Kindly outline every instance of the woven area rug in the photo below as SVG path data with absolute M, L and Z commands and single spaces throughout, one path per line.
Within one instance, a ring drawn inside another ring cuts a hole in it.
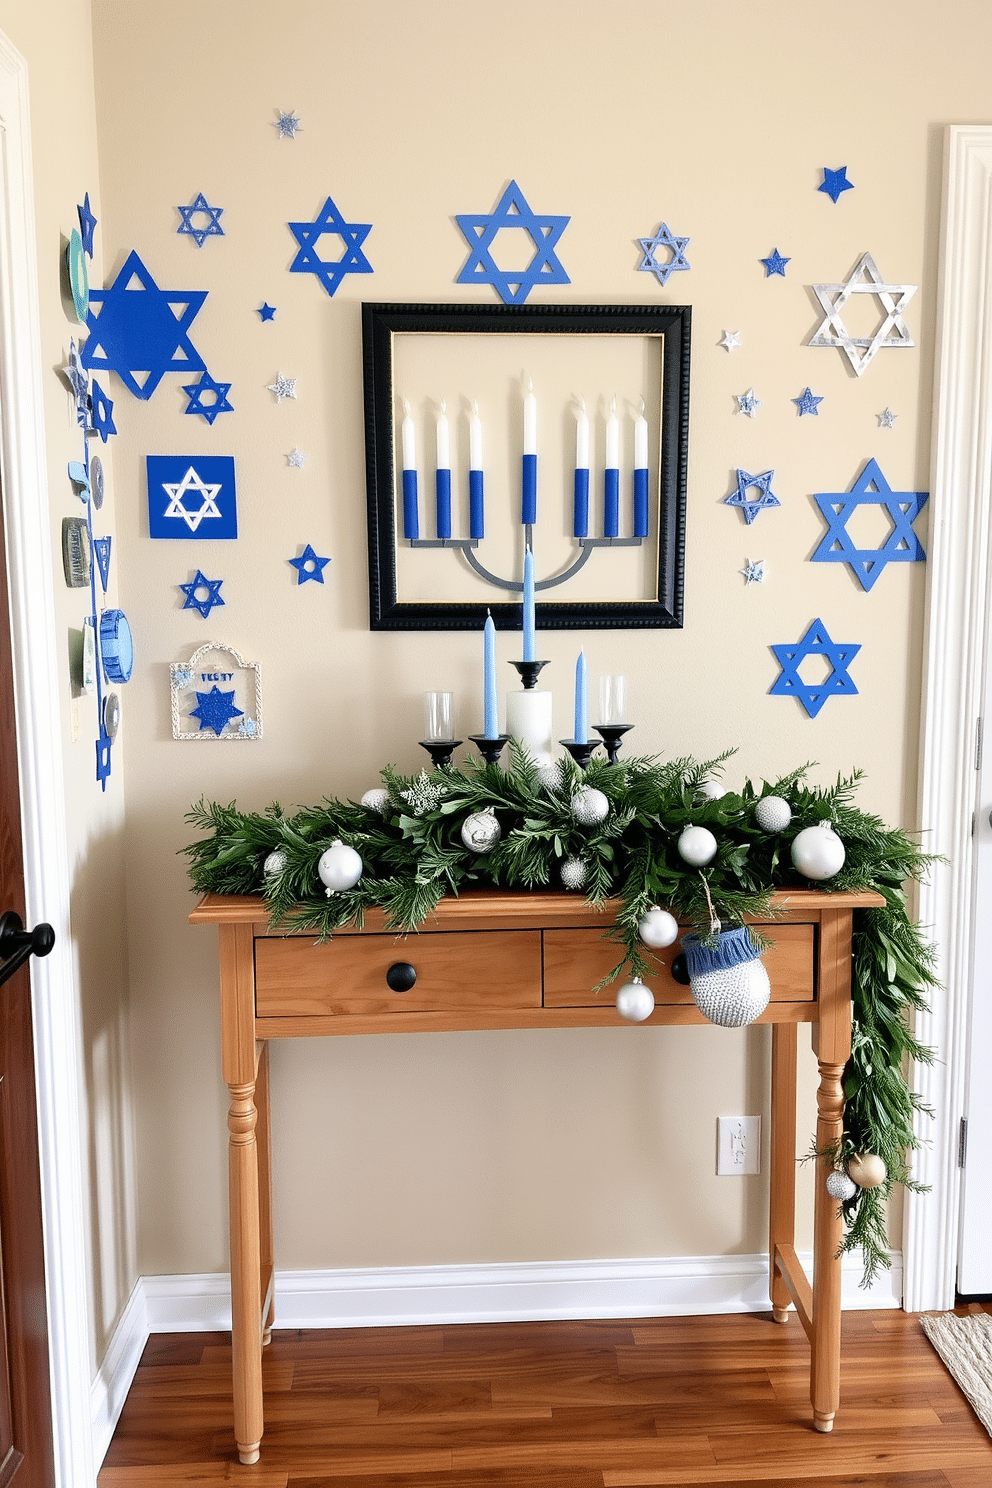
M 992 1437 L 992 1315 L 983 1312 L 960 1316 L 950 1313 L 921 1314 L 921 1324 L 928 1338 L 968 1400 L 985 1429 Z

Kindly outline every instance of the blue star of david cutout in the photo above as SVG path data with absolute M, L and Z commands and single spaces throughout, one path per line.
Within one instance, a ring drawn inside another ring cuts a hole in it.
M 131 393 L 142 400 L 150 398 L 167 372 L 205 372 L 205 364 L 188 337 L 188 329 L 206 299 L 207 291 L 161 291 L 135 251 L 131 251 L 112 285 L 104 290 L 90 290 L 90 307 L 87 323 L 90 334 L 82 349 L 82 366 L 116 372 Z M 139 382 L 135 374 L 145 373 L 144 382 Z
M 505 303 L 523 303 L 532 289 L 539 286 L 571 283 L 554 250 L 570 220 L 566 215 L 535 215 L 515 181 L 511 181 L 491 214 L 456 214 L 456 221 L 471 250 L 468 260 L 454 282 L 473 284 L 491 284 Z M 504 229 L 524 230 L 532 240 L 535 250 L 529 265 L 525 269 L 514 268 L 504 271 L 496 264 L 491 251 L 498 233 Z
M 235 707 L 233 701 L 235 694 L 234 689 L 223 693 L 215 683 L 208 693 L 195 692 L 198 708 L 191 710 L 191 716 L 199 719 L 203 730 L 211 730 L 219 737 L 226 726 L 233 718 L 243 716 L 243 711 Z
M 823 167 L 824 178 L 817 190 L 828 194 L 835 205 L 843 191 L 853 189 L 853 184 L 847 178 L 846 173 L 847 167 L 844 166 L 836 170 Z
M 810 415 L 818 417 L 818 404 L 823 400 L 823 396 L 813 395 L 808 385 L 800 396 L 791 400 L 797 406 L 798 416 Z
M 829 697 L 835 695 L 856 695 L 858 690 L 848 672 L 848 667 L 861 648 L 860 643 L 834 643 L 820 619 L 815 619 L 798 644 L 775 644 L 771 646 L 782 669 L 781 674 L 769 690 L 770 694 L 795 696 L 811 717 L 815 717 Z M 799 674 L 799 666 L 809 656 L 824 656 L 833 668 L 825 679 L 817 683 L 806 683 Z
M 817 493 L 814 498 L 829 528 L 810 561 L 848 563 L 865 592 L 872 588 L 887 563 L 925 561 L 925 553 L 911 525 L 928 499 L 929 492 L 893 491 L 873 457 L 866 464 L 848 493 Z M 877 549 L 857 548 L 846 529 L 847 522 L 860 505 L 884 506 L 894 527 L 885 542 Z
M 114 402 L 104 392 L 94 378 L 92 384 L 92 390 L 90 404 L 92 430 L 98 434 L 102 442 L 106 443 L 109 437 L 118 433 L 113 417 Z
M 201 191 L 189 206 L 176 206 L 183 219 L 176 233 L 180 235 L 188 235 L 194 238 L 197 247 L 201 249 L 208 236 L 224 235 L 224 229 L 220 226 L 219 219 L 225 209 L 211 207 Z M 197 226 L 192 220 L 196 215 L 208 217 L 206 226 Z
M 671 232 L 666 223 L 662 223 L 656 235 L 652 238 L 641 238 L 637 240 L 644 255 L 643 261 L 638 265 L 638 271 L 652 271 L 663 287 L 673 272 L 690 269 L 691 265 L 685 260 L 684 251 L 691 238 L 676 236 Z M 672 258 L 659 263 L 656 256 L 659 248 L 670 250 Z
M 756 476 L 751 475 L 738 467 L 736 471 L 737 489 L 724 499 L 724 504 L 741 508 L 747 524 L 751 524 L 759 512 L 767 507 L 778 507 L 780 503 L 771 490 L 771 483 L 775 473 L 772 469 Z M 749 499 L 746 493 L 753 488 L 760 493 L 758 497 Z
M 310 580 L 314 580 L 323 584 L 323 569 L 331 561 L 329 557 L 318 557 L 309 542 L 300 556 L 296 558 L 291 558 L 287 561 L 298 570 L 298 586 Z
M 189 400 L 183 412 L 188 415 L 201 414 L 211 426 L 219 414 L 228 411 L 234 411 L 228 397 L 232 384 L 217 382 L 205 370 L 196 383 L 183 385 L 183 390 L 188 396 Z M 212 395 L 213 402 L 204 403 L 202 398 L 206 394 Z
M 204 619 L 208 618 L 214 606 L 222 606 L 226 603 L 221 597 L 219 592 L 223 579 L 210 580 L 198 569 L 193 581 L 189 583 L 180 583 L 179 587 L 186 596 L 182 609 L 196 609 Z M 204 597 L 197 597 L 202 592 Z
M 314 222 L 290 222 L 288 225 L 299 245 L 299 250 L 290 267 L 290 272 L 315 274 L 329 295 L 333 296 L 345 276 L 350 273 L 373 273 L 373 267 L 360 248 L 371 230 L 373 224 L 350 224 L 345 222 L 332 199 L 328 197 Z M 327 262 L 319 258 L 316 248 L 320 238 L 327 234 L 339 236 L 344 246 L 340 260 Z
M 83 251 L 89 258 L 93 259 L 94 243 L 94 231 L 98 221 L 91 211 L 88 191 L 82 205 L 77 205 Z
M 256 311 L 260 316 L 262 322 L 273 320 L 276 312 L 276 307 L 272 307 L 266 302 Z
M 792 259 L 780 255 L 777 248 L 774 248 L 768 257 L 759 260 L 766 268 L 766 278 L 775 275 L 785 276 L 785 265 Z

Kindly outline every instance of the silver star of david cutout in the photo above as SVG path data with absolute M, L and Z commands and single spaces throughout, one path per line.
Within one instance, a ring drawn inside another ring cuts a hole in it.
M 220 517 L 221 513 L 216 507 L 216 498 L 221 489 L 221 484 L 204 484 L 194 469 L 191 465 L 180 483 L 162 483 L 169 500 L 164 516 L 184 520 L 191 532 L 195 532 L 203 519 L 209 517 Z M 183 499 L 191 492 L 199 492 L 202 499 L 199 508 L 189 509 L 183 503 Z
M 813 289 L 825 313 L 824 319 L 808 343 L 812 346 L 839 347 L 846 354 L 856 375 L 861 376 L 878 351 L 885 348 L 911 347 L 915 344 L 902 317 L 902 312 L 916 291 L 916 286 L 889 284 L 884 282 L 870 253 L 865 253 L 852 271 L 847 281 L 840 284 L 815 284 Z M 851 336 L 843 323 L 842 312 L 851 296 L 860 294 L 875 296 L 886 314 L 872 336 Z

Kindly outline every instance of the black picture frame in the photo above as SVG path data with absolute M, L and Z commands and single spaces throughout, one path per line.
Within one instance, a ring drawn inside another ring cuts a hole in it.
M 393 337 L 405 333 L 447 336 L 534 333 L 566 336 L 617 335 L 657 336 L 663 340 L 659 429 L 658 566 L 656 593 L 648 600 L 571 601 L 542 599 L 537 608 L 537 629 L 595 629 L 682 628 L 688 446 L 691 307 L 664 305 L 518 305 L 363 303 L 362 310 L 369 575 L 370 629 L 396 631 L 480 629 L 490 612 L 500 631 L 520 628 L 520 599 L 504 603 L 401 602 L 397 596 L 395 451 L 396 447 Z

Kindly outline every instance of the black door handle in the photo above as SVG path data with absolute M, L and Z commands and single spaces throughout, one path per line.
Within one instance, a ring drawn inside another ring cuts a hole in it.
M 0 986 L 21 967 L 31 954 L 47 956 L 55 945 L 55 932 L 49 924 L 41 922 L 31 931 L 26 931 L 18 914 L 9 910 L 0 917 Z

